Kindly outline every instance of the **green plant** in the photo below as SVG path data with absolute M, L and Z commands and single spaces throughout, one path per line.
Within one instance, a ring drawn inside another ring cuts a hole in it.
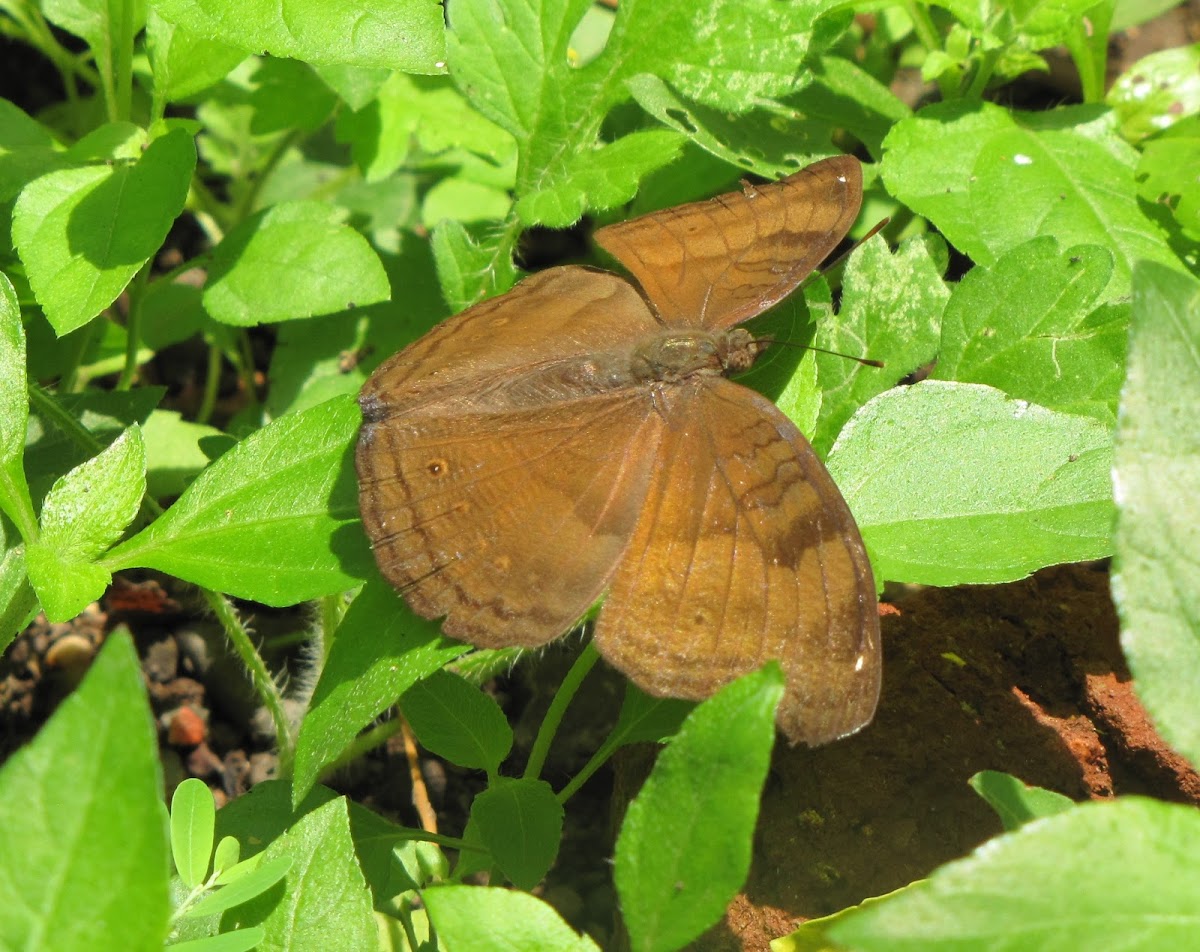
M 1117 556 L 1114 585 L 1137 687 L 1166 739 L 1200 764 L 1200 722 L 1193 709 L 1200 562 L 1194 529 L 1200 450 L 1185 395 L 1200 393 L 1200 200 L 1194 174 L 1200 149 L 1195 47 L 1157 54 L 1103 91 L 1108 34 L 1147 5 L 1074 0 L 1039 3 L 901 3 L 623 0 L 616 15 L 579 0 L 452 0 L 399 3 L 148 2 L 0 4 L 4 33 L 40 52 L 60 75 L 66 96 L 38 118 L 0 100 L 0 215 L 12 228 L 0 252 L 0 634 L 7 642 L 38 610 L 64 621 L 101 595 L 116 570 L 152 567 L 199 586 L 273 716 L 285 781 L 266 784 L 217 813 L 217 831 L 263 859 L 243 904 L 221 907 L 236 882 L 197 904 L 205 948 L 240 948 L 260 928 L 269 942 L 366 949 L 386 933 L 397 947 L 487 948 L 512 935 L 522 948 L 590 948 L 546 906 L 527 894 L 458 885 L 480 868 L 531 889 L 556 857 L 564 803 L 620 744 L 674 737 L 618 840 L 615 878 L 635 949 L 679 949 L 712 923 L 743 879 L 780 685 L 770 670 L 746 678 L 694 710 L 629 692 L 613 735 L 579 777 L 557 791 L 538 775 L 564 706 L 596 658 L 585 650 L 546 720 L 522 778 L 502 774 L 512 735 L 494 702 L 445 665 L 503 666 L 511 656 L 472 653 L 413 615 L 377 575 L 359 527 L 350 451 L 361 418 L 353 397 L 374 365 L 447 314 L 512 285 L 521 233 L 660 208 L 727 189 L 747 172 L 774 179 L 838 148 L 869 158 L 865 229 L 886 214 L 893 224 L 850 255 L 836 287 L 822 279 L 766 319 L 773 334 L 884 360 L 883 372 L 817 353 L 765 365 L 750 378 L 808 433 L 853 508 L 880 579 L 936 585 L 1010 581 L 1057 562 Z M 167 842 L 152 734 L 129 643 L 117 637 L 41 735 L 0 772 L 0 854 L 0 944 L 44 948 L 158 948 L 170 931 Z M 1029 824 L 920 884 L 816 927 L 849 948 L 1186 947 L 1194 928 L 1194 873 L 1181 862 L 1200 842 L 1191 808 L 1126 799 L 1072 808 Z M 319 785 L 324 772 L 391 729 L 359 734 L 397 699 L 426 749 L 488 776 L 461 840 L 395 827 Z M 324 661 L 306 715 L 296 728 L 231 596 L 278 607 L 318 599 Z M 140 366 L 164 347 L 200 334 L 209 360 L 193 415 L 158 408 L 162 388 L 137 387 Z M 1084 103 L 1035 113 L 1004 108 L 993 93 L 1064 45 L 1080 74 Z M 183 885 L 207 884 L 211 836 L 171 840 Z M 941 98 L 915 110 L 888 89 L 898 63 L 919 67 Z M 237 371 L 245 405 L 229 420 L 214 413 L 222 364 Z M 275 325 L 266 386 L 259 386 L 251 328 Z M 200 229 L 194 248 L 168 238 L 180 216 Z M 1144 888 L 1110 903 L 1135 865 Z M 1046 888 L 1072 858 L 1073 891 Z M 63 46 L 50 24 L 80 40 L 85 54 Z M 699 782 L 713 786 L 703 803 L 688 798 Z M 156 260 L 166 241 L 186 260 Z M 438 846 L 462 851 L 452 872 Z M 1114 857 L 1115 884 L 1095 858 Z M 898 384 L 932 364 L 928 380 Z

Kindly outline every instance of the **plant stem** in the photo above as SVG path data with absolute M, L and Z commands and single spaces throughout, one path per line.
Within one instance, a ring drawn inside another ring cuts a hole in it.
M 537 778 L 540 774 L 555 734 L 565 712 L 584 679 L 598 660 L 599 656 L 593 642 L 589 641 L 584 647 L 559 687 L 544 718 L 532 749 L 524 774 L 525 778 Z
M 137 374 L 140 330 L 140 317 L 142 303 L 149 278 L 151 262 L 147 261 L 139 270 L 131 283 L 128 298 L 129 303 L 125 326 L 126 334 L 126 349 L 124 365 L 115 388 L 118 391 L 129 390 Z
M 284 775 L 290 774 L 294 752 L 293 740 L 279 690 L 254 646 L 249 631 L 244 625 L 227 597 L 220 593 L 202 588 L 204 597 L 247 669 L 253 686 L 269 712 L 275 727 L 280 773 Z

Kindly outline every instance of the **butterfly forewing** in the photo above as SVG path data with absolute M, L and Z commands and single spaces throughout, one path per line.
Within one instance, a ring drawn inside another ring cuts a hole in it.
M 744 191 L 671 208 L 603 228 L 596 233 L 596 241 L 635 276 L 663 322 L 672 327 L 700 326 L 711 329 L 726 328 L 746 321 L 782 300 L 830 254 L 857 218 L 862 194 L 861 166 L 854 158 L 840 156 L 820 161 L 774 184 L 746 187 Z
M 705 378 L 703 382 L 675 388 L 662 403 L 666 420 L 661 459 L 629 548 L 620 563 L 594 634 L 601 654 L 650 694 L 699 698 L 773 658 L 781 662 L 789 686 L 777 719 L 790 740 L 819 744 L 859 729 L 874 713 L 880 682 L 879 628 L 873 577 L 857 528 L 839 492 L 800 432 L 766 398 L 722 378 Z

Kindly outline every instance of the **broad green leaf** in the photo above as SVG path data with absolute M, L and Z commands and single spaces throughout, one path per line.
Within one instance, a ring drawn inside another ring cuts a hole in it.
M 1180 268 L 1157 227 L 1137 205 L 1134 172 L 1138 156 L 1105 125 L 1087 122 L 1095 117 L 1094 109 L 1066 108 L 1043 114 L 1012 112 L 991 104 L 940 103 L 925 108 L 914 117 L 897 124 L 884 142 L 883 178 L 890 192 L 917 213 L 930 219 L 952 244 L 980 264 L 991 266 L 1006 251 L 1037 236 L 1053 235 L 1062 247 L 1096 243 L 1114 251 L 1115 273 L 1104 299 L 1112 300 L 1128 293 L 1132 262 L 1144 258 Z
M 174 102 L 189 97 L 217 83 L 247 57 L 245 47 L 231 45 L 194 32 L 162 18 L 152 4 L 147 17 L 146 30 L 146 46 L 152 70 L 155 96 L 163 102 Z
M 1131 141 L 1136 142 L 1160 132 L 1183 119 L 1200 112 L 1200 43 L 1154 52 L 1133 63 L 1110 87 L 1105 101 L 1115 111 L 1123 135 Z
M 979 385 L 929 381 L 888 391 L 865 405 L 843 430 L 826 463 L 853 512 L 880 579 L 940 585 L 1013 581 L 1047 565 L 1105 557 L 1111 552 L 1112 494 L 1112 437 L 1107 427 L 1089 418 L 1057 413 Z
M 136 272 L 162 244 L 175 217 L 181 212 L 197 159 L 191 135 L 178 128 L 152 141 L 135 162 L 118 161 L 53 171 L 27 184 L 18 198 L 13 213 L 13 241 L 26 267 L 31 286 L 51 325 L 60 336 L 84 324 L 113 302 Z
M 191 776 L 178 785 L 172 797 L 170 816 L 171 849 L 176 869 L 185 885 L 193 889 L 202 883 L 208 875 L 213 848 L 215 817 L 215 806 L 212 794 L 204 782 Z
M 280 325 L 271 358 L 267 409 L 274 415 L 301 410 L 339 395 L 356 396 L 373 368 L 430 329 L 449 312 L 438 290 L 430 243 L 408 232 L 402 238 L 398 253 L 382 256 L 391 286 L 403 290 L 396 301 L 389 301 L 352 311 Z
M 263 866 L 274 860 L 286 859 L 291 861 L 282 896 L 273 889 L 225 913 L 222 919 L 222 929 L 261 926 L 266 932 L 265 947 L 283 949 L 375 949 L 378 938 L 372 911 L 371 896 L 357 862 L 351 838 L 346 799 L 337 798 L 305 814 L 263 851 Z M 244 879 L 224 888 L 236 888 Z
M 443 7 L 435 0 L 393 0 L 385 5 L 361 0 L 241 0 L 235 4 L 225 0 L 150 0 L 151 6 L 166 19 L 196 33 L 252 52 L 297 59 L 314 64 L 380 67 L 407 72 L 432 73 L 444 71 Z
M 815 160 L 833 153 L 832 138 L 835 127 L 834 122 L 811 119 L 795 109 L 770 101 L 757 105 L 752 111 L 736 113 L 685 99 L 656 75 L 642 74 L 628 80 L 627 87 L 640 106 L 666 126 L 684 135 L 707 151 L 730 163 L 768 178 L 778 178 L 792 173 Z
M 417 617 L 387 583 L 375 573 L 355 599 L 340 623 L 297 739 L 293 794 L 298 800 L 307 795 L 325 767 L 331 764 L 366 726 L 393 704 L 408 688 L 469 649 L 466 645 L 444 638 L 435 623 Z
M 990 841 L 970 856 L 937 869 L 928 880 L 868 908 L 857 909 L 827 930 L 834 940 L 861 952 L 963 952 L 982 949 L 1057 952 L 1066 949 L 1182 950 L 1192 947 L 1200 916 L 1195 900 L 1200 884 L 1193 857 L 1200 848 L 1200 812 L 1193 807 L 1130 797 L 1086 803 Z
M 401 698 L 401 708 L 418 740 L 426 750 L 461 767 L 482 769 L 494 774 L 510 751 L 513 740 L 512 729 L 495 700 L 461 677 L 443 670 L 435 672 L 410 687 Z
M 1122 642 L 1139 695 L 1166 741 L 1195 764 L 1200 764 L 1200 720 L 1196 712 L 1194 686 L 1200 682 L 1200 544 L 1196 532 L 1200 506 L 1200 431 L 1195 424 L 1196 394 L 1200 392 L 1200 282 L 1151 264 L 1135 270 L 1128 376 L 1121 399 L 1114 474 L 1117 515 L 1113 593 L 1121 620 Z
M 1012 831 L 1033 820 L 1063 812 L 1075 805 L 1070 798 L 1050 790 L 1025 784 L 1013 776 L 997 771 L 981 771 L 970 778 L 969 782 L 972 787 L 997 813 L 1006 831 Z
M 1139 182 L 1139 195 L 1148 202 L 1165 205 L 1170 211 L 1185 236 L 1193 242 L 1200 241 L 1200 178 L 1179 173 L 1184 170 L 1200 166 L 1200 135 L 1182 135 L 1154 139 L 1145 143 L 1137 171 Z
M 441 180 L 426 192 L 421 209 L 421 221 L 429 229 L 445 219 L 450 219 L 466 224 L 501 220 L 505 217 L 512 205 L 512 199 L 508 192 L 488 185 L 456 177 L 448 177 Z
M 616 846 L 614 877 L 633 952 L 681 949 L 718 920 L 748 874 L 760 798 L 775 735 L 774 712 L 784 692 L 783 676 L 775 663 L 729 684 L 690 713 L 674 740 L 660 753 L 653 771 L 629 807 Z
M 63 163 L 62 150 L 49 129 L 6 100 L 0 98 L 0 203 L 6 203 L 12 200 L 26 183 Z
M 465 886 L 439 886 L 424 891 L 423 898 L 438 935 L 448 952 L 515 952 L 519 950 L 537 950 L 541 952 L 599 952 L 599 948 L 588 936 L 576 933 L 550 905 L 529 894 L 495 887 Z
M 542 182 L 537 189 L 524 195 L 517 203 L 516 212 L 525 225 L 539 224 L 552 228 L 566 227 L 579 220 L 586 210 L 604 210 L 626 203 L 635 196 L 641 177 L 673 162 L 680 153 L 685 139 L 678 132 L 665 129 L 636 131 L 598 148 L 577 153 L 568 162 L 562 174 L 565 187 L 554 181 Z
M 26 340 L 17 297 L 14 289 L 6 276 L 0 272 L 0 510 L 28 532 L 33 530 L 33 509 L 25 474 L 23 457 L 28 417 L 28 399 L 26 387 Z
M 341 398 L 274 421 L 224 453 L 197 478 L 165 515 L 106 555 L 101 564 L 110 571 L 133 567 L 156 568 L 205 587 L 278 607 L 353 588 L 371 561 L 358 522 L 357 487 L 350 458 L 352 443 L 361 414 L 352 399 Z
M 1059 411 L 1089 415 L 1109 424 L 1115 423 L 1117 396 L 1123 377 L 1127 324 L 1125 307 L 1098 309 L 1097 304 L 1112 275 L 1112 255 L 1105 248 L 1087 245 L 1061 251 L 1052 236 L 1034 239 L 1005 253 L 992 268 L 975 267 L 957 284 L 943 315 L 941 346 L 933 376 L 940 379 L 986 384 L 1009 394 Z
M 134 425 L 97 456 L 75 468 L 58 480 L 47 494 L 41 512 L 39 538 L 26 547 L 27 571 L 49 619 L 54 622 L 64 621 L 79 613 L 90 602 L 99 598 L 111 579 L 109 570 L 93 561 L 117 540 L 136 515 L 145 492 L 145 451 L 140 428 Z
M 391 292 L 385 271 L 375 252 L 358 232 L 339 221 L 340 211 L 318 202 L 288 202 L 266 209 L 234 228 L 215 249 L 203 297 L 204 308 L 216 321 L 241 326 L 308 317 L 386 300 Z
M 501 778 L 474 799 L 471 809 L 471 822 L 495 864 L 520 889 L 531 890 L 540 882 L 553 863 L 558 851 L 562 833 L 563 809 L 551 787 L 543 780 L 531 778 Z
M 893 254 L 880 237 L 865 243 L 851 257 L 844 272 L 840 312 L 835 317 L 829 308 L 811 307 L 817 322 L 814 345 L 839 353 L 884 361 L 885 368 L 871 368 L 832 354 L 816 354 L 817 387 L 821 397 L 820 414 L 811 442 L 821 457 L 827 455 L 837 434 L 858 408 L 934 358 L 936 354 L 942 311 L 950 294 L 941 276 L 945 268 L 944 249 L 939 240 L 921 237 L 904 242 Z
M 64 700 L 33 742 L 13 753 L 0 771 L 0 945 L 4 948 L 72 952 L 82 949 L 160 950 L 169 916 L 166 816 L 161 803 L 162 780 L 155 729 L 146 700 L 137 656 L 127 635 L 115 633 L 108 640 L 78 689 Z

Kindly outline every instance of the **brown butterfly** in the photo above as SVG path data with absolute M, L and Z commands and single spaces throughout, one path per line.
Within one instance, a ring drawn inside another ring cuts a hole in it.
M 556 267 L 528 277 L 507 293 L 455 315 L 378 367 L 359 396 L 365 419 L 357 449 L 361 513 L 382 573 L 423 617 L 441 617 L 445 634 L 484 647 L 541 645 L 568 631 L 604 592 L 594 636 L 601 655 L 651 695 L 700 699 L 772 658 L 780 661 L 788 681 L 777 723 L 793 742 L 822 743 L 860 729 L 874 714 L 880 683 L 879 621 L 873 576 L 857 527 L 837 488 L 801 433 L 768 399 L 726 378 L 749 367 L 767 345 L 737 326 L 785 298 L 837 245 L 857 216 L 861 201 L 861 168 L 853 157 L 836 157 L 813 164 L 779 182 L 649 214 L 598 230 L 596 238 L 638 281 L 581 266 Z

